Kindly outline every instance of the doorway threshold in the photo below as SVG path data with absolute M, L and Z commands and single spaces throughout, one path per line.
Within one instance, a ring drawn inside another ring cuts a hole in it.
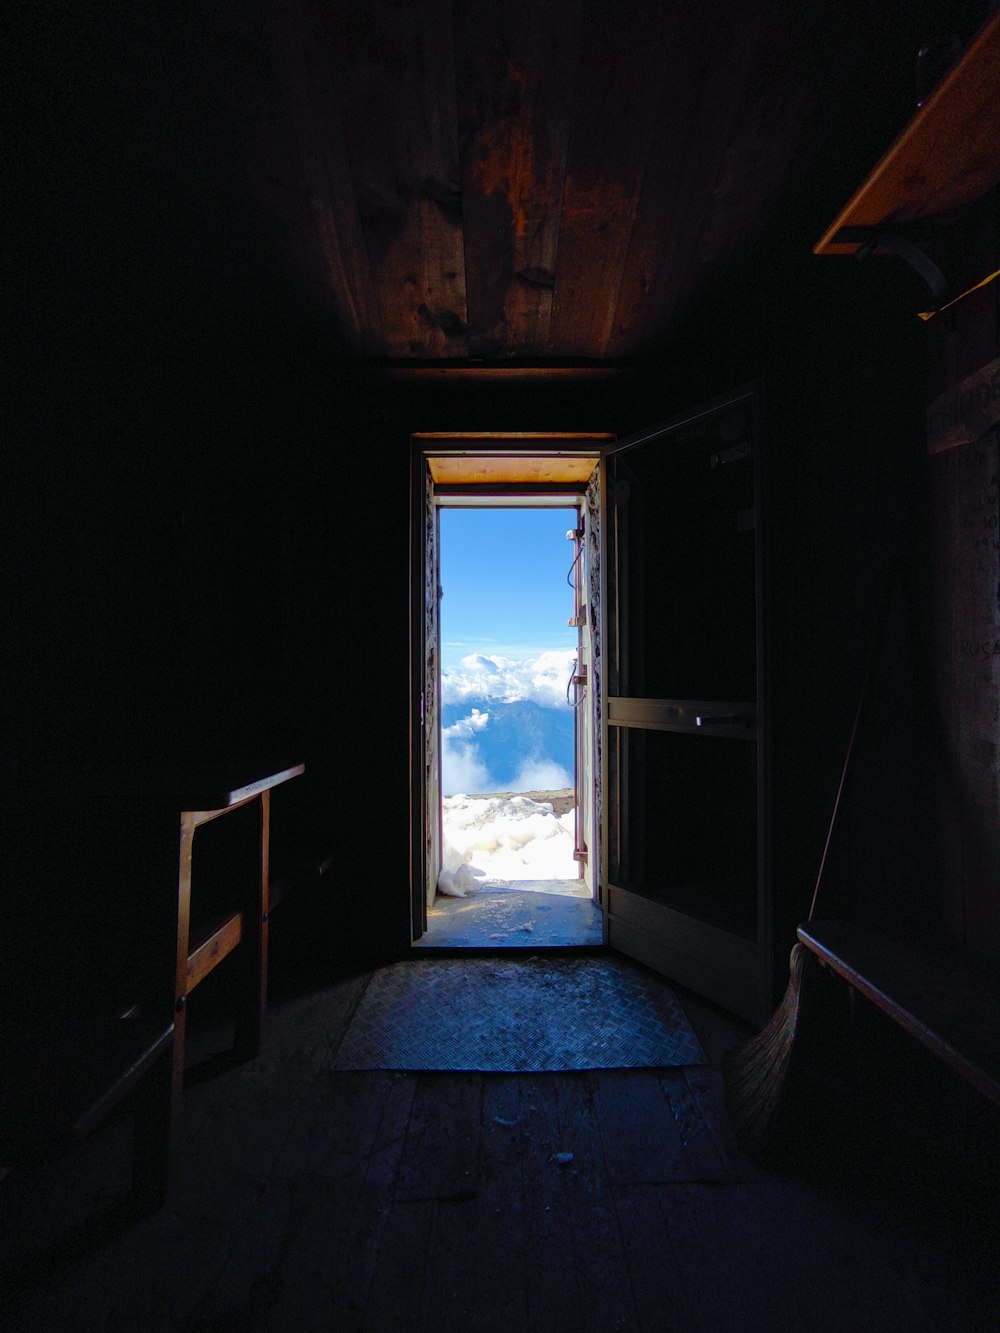
M 603 943 L 603 926 L 601 909 L 583 889 L 582 881 L 578 880 L 533 880 L 498 883 L 488 881 L 468 898 L 450 898 L 439 894 L 427 915 L 427 930 L 412 946 L 417 950 L 463 948 L 503 949 L 536 949 L 599 946 Z

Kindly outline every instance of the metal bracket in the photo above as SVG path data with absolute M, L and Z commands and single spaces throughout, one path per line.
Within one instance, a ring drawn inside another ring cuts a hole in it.
M 895 255 L 909 265 L 926 284 L 935 305 L 943 305 L 949 294 L 949 285 L 942 271 L 918 244 L 900 232 L 876 227 L 846 227 L 837 232 L 833 239 L 833 243 L 854 243 L 859 245 L 855 258 L 863 260 L 879 250 L 885 250 Z
M 735 462 L 751 456 L 751 446 L 749 440 L 745 440 L 738 443 L 729 449 L 717 451 L 711 454 L 710 463 L 713 468 Z

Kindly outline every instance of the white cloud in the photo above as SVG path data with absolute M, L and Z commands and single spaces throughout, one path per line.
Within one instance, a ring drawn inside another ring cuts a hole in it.
M 542 758 L 526 760 L 522 763 L 510 790 L 515 792 L 534 791 L 556 791 L 573 786 L 573 776 L 557 762 Z
M 468 716 L 441 730 L 441 755 L 442 789 L 444 795 L 483 793 L 493 790 L 494 786 L 487 767 L 481 760 L 474 737 L 485 729 L 489 721 L 489 713 L 474 708 Z
M 490 715 L 488 711 L 473 708 L 467 718 L 460 719 L 448 727 L 442 729 L 442 736 L 454 740 L 467 739 L 483 731 L 488 724 Z
M 461 659 L 460 666 L 445 669 L 442 674 L 442 698 L 445 703 L 458 703 L 475 698 L 493 699 L 502 702 L 532 701 L 544 707 L 567 707 L 566 690 L 575 654 L 575 649 L 546 650 L 536 657 L 515 659 L 497 655 L 470 654 Z

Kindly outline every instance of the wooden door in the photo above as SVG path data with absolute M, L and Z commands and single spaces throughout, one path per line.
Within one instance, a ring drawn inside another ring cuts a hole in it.
M 761 445 L 756 391 L 750 388 L 608 446 L 603 461 L 603 634 L 607 678 L 603 730 L 602 882 L 609 944 L 753 1022 L 771 1011 L 771 912 L 767 858 L 767 772 Z

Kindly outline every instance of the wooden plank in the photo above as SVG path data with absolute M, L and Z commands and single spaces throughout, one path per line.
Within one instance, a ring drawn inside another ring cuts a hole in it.
M 153 1066 L 171 1043 L 173 1024 L 139 1009 L 120 1019 L 75 1019 L 59 1025 L 32 1029 L 29 1015 L 21 1027 L 6 1026 L 0 1033 L 0 1155 L 4 1165 L 42 1159 L 66 1150 L 72 1140 L 90 1133 Z
M 423 1074 L 418 1076 L 418 1085 L 407 1135 L 407 1148 L 395 1190 L 395 1198 L 408 1200 L 473 1197 L 478 1181 L 481 1125 L 482 1077 L 474 1074 Z
M 554 290 L 561 192 L 569 143 L 573 87 L 580 27 L 580 0 L 552 0 L 542 6 L 530 0 L 487 6 L 467 0 L 456 0 L 455 27 L 458 114 L 463 133 L 462 176 L 469 310 L 469 355 L 488 357 L 536 352 L 547 344 Z
M 243 914 L 239 911 L 234 911 L 201 927 L 190 939 L 186 973 L 188 993 L 197 986 L 240 942 L 243 932 Z
M 599 1078 L 595 1086 L 594 1103 L 609 1180 L 614 1184 L 641 1184 L 691 1179 L 692 1164 L 685 1150 L 685 1144 L 667 1096 L 656 1071 L 621 1071 L 614 1077 Z
M 737 238 L 758 224 L 778 189 L 801 134 L 804 118 L 803 91 L 795 76 L 794 18 L 770 0 L 747 11 L 726 4 L 674 15 L 672 44 L 685 51 L 685 58 L 665 83 L 618 298 L 608 356 L 631 355 L 669 326 L 701 281 L 733 250 Z
M 352 1226 L 370 1206 L 387 1208 L 412 1096 L 413 1087 L 394 1073 L 375 1071 L 327 1076 L 324 1071 L 301 1098 L 282 1142 L 280 1126 L 270 1119 L 270 1130 L 275 1136 L 273 1159 L 259 1164 L 264 1176 L 257 1198 L 246 1211 L 244 1224 L 202 1306 L 206 1317 L 233 1317 L 254 1305 L 280 1322 L 283 1301 L 297 1302 L 306 1296 L 310 1316 L 332 1320 L 333 1290 L 345 1277 L 344 1259 L 354 1238 L 361 1248 L 353 1257 L 358 1260 L 370 1235 L 352 1237 Z M 371 1212 L 364 1213 L 371 1226 Z
M 428 463 L 435 485 L 482 485 L 561 484 L 583 485 L 588 481 L 597 464 L 597 457 L 579 454 L 554 456 L 528 455 L 522 453 L 513 455 L 496 454 L 486 455 L 455 455 L 444 457 L 429 457 Z
M 649 329 L 658 327 L 653 312 L 674 303 L 676 288 L 687 280 L 678 262 L 704 205 L 698 206 L 703 185 L 700 168 L 707 150 L 706 136 L 695 131 L 707 114 L 714 116 L 731 101 L 728 90 L 723 101 L 717 100 L 728 70 L 719 55 L 726 48 L 717 41 L 720 23 L 727 23 L 727 14 L 719 15 L 712 0 L 704 8 L 686 15 L 680 6 L 671 18 L 671 38 L 686 53 L 664 83 L 650 150 L 650 167 L 645 176 L 618 293 L 613 327 L 607 345 L 608 356 L 625 356 L 641 347 Z
M 424 1325 L 467 1330 L 522 1329 L 527 1325 L 524 1273 L 526 1259 L 522 1211 L 522 1168 L 518 1137 L 510 1131 L 519 1107 L 517 1076 L 481 1076 L 481 1151 L 474 1191 L 468 1195 L 442 1198 L 438 1203 L 434 1237 L 428 1258 L 423 1294 Z
M 460 171 L 455 104 L 453 37 L 450 0 L 431 0 L 419 5 L 400 5 L 388 0 L 374 0 L 364 7 L 363 20 L 339 24 L 331 17 L 327 43 L 336 53 L 335 88 L 382 326 L 382 352 L 389 357 L 462 357 L 468 354 L 468 336 Z
M 300 193 L 307 210 L 310 224 L 304 230 L 309 250 L 318 242 L 323 273 L 322 302 L 333 304 L 339 323 L 360 355 L 383 351 L 381 318 L 366 249 L 337 100 L 338 75 L 331 48 L 335 51 L 336 36 L 327 30 L 332 18 L 307 0 L 291 0 L 271 11 L 267 33 L 276 53 L 276 84 L 282 99 L 274 114 L 286 121 L 297 152 L 284 162 L 278 180 Z
M 953 388 L 936 398 L 927 410 L 927 451 L 932 454 L 974 442 L 1000 422 L 1000 358 L 995 358 Z
M 983 960 L 947 955 L 918 946 L 877 926 L 843 922 L 814 922 L 798 927 L 798 938 L 822 961 L 991 1100 L 1000 1104 L 1000 983 L 995 968 Z
M 439 1201 L 432 1199 L 396 1201 L 391 1202 L 360 1326 L 368 1333 L 382 1333 L 386 1330 L 407 1330 L 427 1327 L 423 1313 L 431 1247 L 434 1240 Z M 434 1304 L 429 1293 L 426 1298 L 427 1304 Z
M 725 1103 L 725 1090 L 720 1073 L 706 1067 L 664 1071 L 660 1076 L 660 1083 L 675 1119 L 687 1162 L 687 1179 L 694 1181 L 722 1181 L 730 1178 L 734 1147 L 727 1130 Z
M 549 354 L 603 358 L 607 353 L 633 221 L 647 163 L 650 141 L 664 82 L 663 69 L 668 56 L 669 6 L 584 6 L 578 73 L 575 87 L 572 138 L 563 191 Z
M 594 1105 L 594 1088 L 600 1080 L 617 1078 L 611 1073 L 540 1076 L 521 1083 L 521 1128 L 525 1239 L 527 1252 L 528 1328 L 541 1330 L 563 1326 L 602 1332 L 613 1327 L 638 1327 L 615 1212 L 608 1184 L 608 1172 Z
M 289 1293 L 289 1305 L 297 1320 L 303 1317 L 302 1291 L 308 1292 L 308 1322 L 317 1327 L 360 1328 L 368 1292 L 390 1208 L 394 1183 L 400 1166 L 416 1084 L 411 1076 L 393 1073 L 365 1076 L 365 1083 L 375 1083 L 370 1114 L 355 1111 L 350 1118 L 367 1121 L 361 1137 L 340 1133 L 333 1140 L 334 1152 L 319 1166 L 329 1188 L 311 1189 L 308 1203 L 302 1210 L 291 1245 L 286 1239 L 281 1288 Z
M 305 772 L 304 764 L 298 763 L 266 772 L 259 765 L 252 770 L 246 765 L 218 766 L 215 771 L 180 774 L 168 778 L 180 809 L 190 812 L 213 812 L 244 803 Z
M 1000 97 L 996 96 L 1000 77 L 1000 15 L 994 13 L 814 247 L 816 254 L 854 254 L 861 242 L 836 240 L 842 228 L 904 223 L 951 212 L 981 197 L 1000 182 Z
M 527 1330 L 543 1333 L 560 1326 L 581 1328 L 585 1308 L 581 1302 L 577 1278 L 578 1261 L 573 1212 L 569 1208 L 566 1187 L 569 1169 L 579 1170 L 578 1153 L 580 1144 L 573 1146 L 564 1134 L 559 1112 L 559 1093 L 562 1080 L 537 1075 L 521 1080 L 519 1103 L 511 1132 L 517 1135 L 521 1151 L 524 1243 L 526 1255 Z M 558 1155 L 572 1154 L 571 1162 L 559 1162 Z

